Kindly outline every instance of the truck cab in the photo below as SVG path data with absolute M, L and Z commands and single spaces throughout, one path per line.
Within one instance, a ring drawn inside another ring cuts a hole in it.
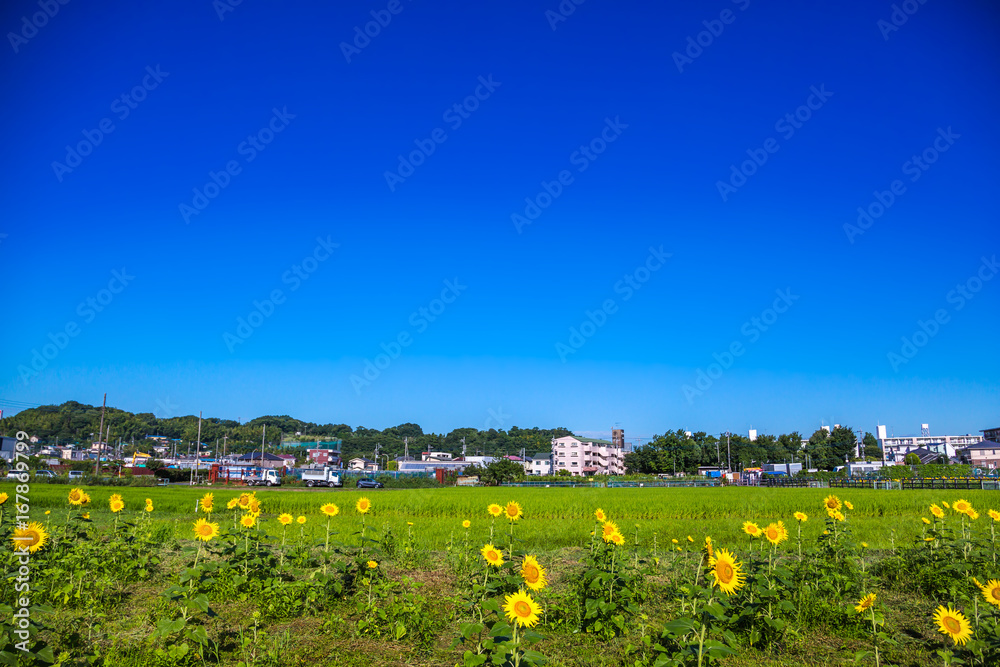
M 260 475 L 256 475 L 246 479 L 246 484 L 250 486 L 256 486 L 263 485 L 268 487 L 275 486 L 279 486 L 281 483 L 281 479 L 276 470 L 270 469 L 265 471 Z

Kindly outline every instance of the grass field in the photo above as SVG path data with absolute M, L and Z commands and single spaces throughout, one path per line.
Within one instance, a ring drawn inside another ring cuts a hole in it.
M 39 483 L 29 488 L 30 518 L 44 525 L 50 541 L 33 557 L 35 602 L 54 607 L 37 636 L 50 642 L 58 664 L 155 665 L 386 665 L 505 664 L 499 656 L 480 664 L 452 645 L 464 626 L 477 621 L 487 598 L 502 599 L 524 584 L 517 578 L 522 554 L 535 555 L 548 574 L 549 586 L 536 594 L 546 607 L 537 628 L 542 637 L 533 648 L 555 665 L 653 665 L 668 654 L 651 647 L 668 646 L 673 664 L 699 664 L 689 644 L 699 634 L 667 635 L 671 623 L 701 623 L 708 637 L 736 650 L 722 665 L 854 664 L 855 653 L 872 649 L 871 625 L 852 610 L 862 593 L 877 593 L 885 640 L 880 647 L 882 664 L 922 665 L 942 661 L 935 651 L 952 648 L 954 643 L 936 631 L 930 613 L 944 601 L 981 616 L 972 644 L 988 665 L 1000 643 L 991 605 L 976 602 L 971 576 L 1000 579 L 986 510 L 1000 506 L 1000 494 L 988 491 L 903 491 L 839 490 L 838 497 L 854 504 L 844 523 L 828 520 L 822 505 L 829 489 L 693 488 L 468 488 L 357 490 L 259 489 L 260 522 L 246 530 L 234 522 L 245 513 L 226 509 L 226 502 L 247 490 L 243 487 L 86 487 L 92 502 L 82 511 L 67 504 L 68 486 Z M 746 577 L 745 586 L 730 597 L 712 585 L 702 548 L 706 537 L 734 553 Z M 198 549 L 192 538 L 197 502 L 207 491 L 215 494 L 213 515 L 223 533 Z M 743 521 L 764 525 L 782 520 L 792 537 L 774 548 L 758 539 L 751 555 Z M 930 504 L 966 499 L 984 516 L 976 520 L 953 514 L 927 531 Z M 601 507 L 622 532 L 624 546 L 593 544 L 594 510 Z M 513 560 L 507 543 L 510 522 L 487 515 L 488 504 L 518 501 L 525 513 L 514 525 Z M 490 526 L 507 564 L 493 571 L 478 553 L 490 537 Z M 531 664 L 535 655 L 517 643 L 505 660 Z M 712 600 L 726 620 L 691 614 Z M 613 608 L 588 619 L 585 602 L 590 598 Z M 366 540 L 361 542 L 362 518 L 354 506 L 362 496 L 373 503 L 363 518 Z M 116 516 L 107 507 L 110 495 L 120 493 L 126 509 Z M 276 518 L 284 512 L 307 520 L 284 529 Z M 803 553 L 798 555 L 796 510 L 810 515 L 801 525 Z M 341 513 L 329 519 L 319 510 L 324 503 L 337 503 Z M 9 589 L 0 594 L 0 605 L 14 606 L 17 597 Z M 9 542 L 11 501 L 0 534 Z M 201 593 L 209 616 L 198 604 L 183 605 Z M 961 561 L 950 582 L 941 573 Z M 0 484 L 0 491 L 14 496 L 14 484 Z M 364 563 L 377 558 L 376 577 Z M 7 572 L 16 570 L 13 554 L 8 554 Z M 143 512 L 146 497 L 155 510 Z M 194 657 L 199 645 L 208 657 Z

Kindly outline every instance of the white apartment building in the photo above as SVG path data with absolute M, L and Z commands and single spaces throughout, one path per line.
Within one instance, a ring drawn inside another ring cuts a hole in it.
M 575 476 L 608 475 L 617 475 L 624 474 L 624 446 L 603 440 L 582 440 L 573 436 L 552 439 L 553 465 L 554 472 L 565 469 Z
M 536 476 L 549 475 L 553 474 L 552 464 L 553 458 L 553 454 L 547 453 L 539 453 L 534 455 L 527 465 L 526 470 L 528 475 Z
M 878 425 L 877 430 L 877 437 L 879 445 L 883 450 L 887 463 L 902 463 L 906 454 L 918 448 L 923 448 L 929 451 L 946 456 L 950 459 L 956 457 L 957 450 L 980 443 L 984 439 L 982 435 L 950 435 L 932 436 L 928 434 L 913 436 L 887 437 L 885 425 Z

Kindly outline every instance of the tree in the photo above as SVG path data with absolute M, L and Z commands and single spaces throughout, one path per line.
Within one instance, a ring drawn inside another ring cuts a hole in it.
M 918 455 L 914 453 L 908 453 L 904 458 L 904 464 L 909 465 L 920 465 L 920 459 Z
M 881 460 L 883 456 L 882 449 L 878 446 L 878 441 L 873 434 L 866 432 L 863 439 L 864 453 L 866 459 L 873 460 Z
M 520 464 L 505 458 L 501 458 L 487 465 L 484 471 L 480 476 L 480 482 L 487 485 L 494 486 L 504 483 L 517 481 L 524 478 L 524 468 Z

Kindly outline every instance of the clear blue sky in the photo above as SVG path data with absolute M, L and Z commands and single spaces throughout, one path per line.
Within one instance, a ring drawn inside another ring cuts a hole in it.
M 446 2 L 242 3 L 228 11 L 201 1 L 95 7 L 72 1 L 30 27 L 37 2 L 4 3 L 0 116 L 6 129 L 0 236 L 5 311 L 0 392 L 8 413 L 24 404 L 101 401 L 134 411 L 243 418 L 284 413 L 311 420 L 382 428 L 410 420 L 437 432 L 459 427 L 562 426 L 596 434 L 618 423 L 633 437 L 675 429 L 809 433 L 825 422 L 914 434 L 927 421 L 933 433 L 972 432 L 1000 425 L 1000 278 L 989 265 L 998 248 L 998 16 L 995 2 L 928 0 L 895 29 L 890 2 L 780 3 L 741 0 L 681 4 L 584 2 L 562 21 L 556 0 L 493 4 Z M 858 206 L 879 213 L 876 190 L 888 207 L 857 228 Z M 408 344 L 392 359 L 376 357 L 401 335 Z M 241 329 L 257 300 L 268 315 Z M 922 320 L 933 334 L 907 349 Z M 399 163 L 420 146 L 413 169 Z M 278 289 L 280 305 L 263 304 Z

